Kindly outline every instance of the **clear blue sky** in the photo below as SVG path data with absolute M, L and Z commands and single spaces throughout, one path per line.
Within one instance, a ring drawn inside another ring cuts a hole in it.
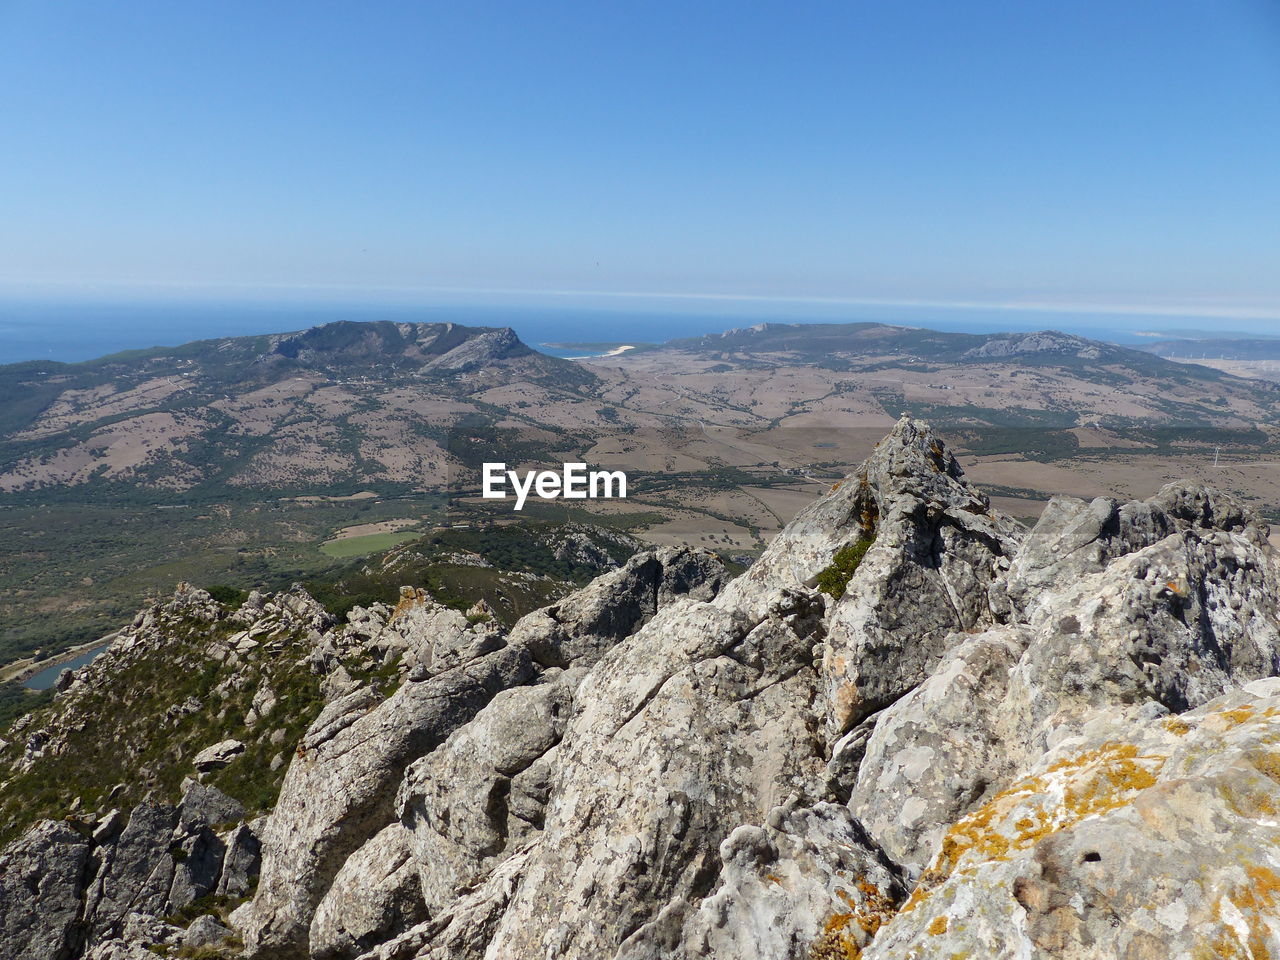
M 274 292 L 411 297 L 436 288 L 721 294 L 899 300 L 1199 305 L 1280 316 L 1280 9 L 1274 0 L 1087 0 L 665 3 L 319 2 L 0 0 L 0 287 L 9 291 L 162 290 L 193 296 Z

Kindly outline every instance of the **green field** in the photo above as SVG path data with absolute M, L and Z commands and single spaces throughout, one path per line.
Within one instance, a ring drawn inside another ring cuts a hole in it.
M 320 550 L 327 556 L 341 559 L 361 556 L 387 550 L 401 543 L 421 537 L 421 533 L 403 532 L 395 533 L 382 533 L 353 537 L 327 542 L 321 545 Z

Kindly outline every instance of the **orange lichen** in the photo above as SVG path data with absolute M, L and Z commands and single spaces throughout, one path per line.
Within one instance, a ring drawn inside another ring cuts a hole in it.
M 1097 749 L 1052 763 L 1045 774 L 1020 781 L 953 825 L 943 839 L 941 850 L 923 874 L 902 912 L 911 911 L 965 862 L 970 866 L 1008 859 L 1011 852 L 1029 848 L 1046 836 L 1068 828 L 1090 816 L 1105 813 L 1130 803 L 1136 794 L 1154 785 L 1166 758 L 1159 756 L 1141 756 L 1134 744 L 1108 743 Z M 1000 828 L 1014 812 L 1022 813 L 1011 827 Z M 1061 802 L 1054 802 L 1054 785 L 1060 783 Z M 1029 803 L 1034 809 L 1025 813 L 1020 808 Z
M 857 895 L 845 889 L 836 889 L 836 896 L 848 907 L 849 911 L 836 911 L 826 920 L 822 934 L 810 947 L 810 960 L 859 960 L 865 945 L 896 912 L 894 899 L 864 877 L 859 877 L 853 885 Z
M 930 922 L 927 928 L 927 932 L 931 935 L 941 935 L 947 931 L 949 923 L 948 917 L 944 915 L 940 915 Z
M 1247 956 L 1254 960 L 1270 960 L 1271 956 L 1267 946 L 1270 930 L 1269 918 L 1274 917 L 1276 905 L 1280 902 L 1280 876 L 1269 867 L 1245 863 L 1244 868 L 1249 881 L 1248 885 L 1235 887 L 1228 892 L 1227 897 L 1243 915 L 1248 927 L 1247 952 L 1239 941 L 1237 933 L 1229 927 L 1218 937 L 1232 952 L 1224 950 L 1214 955 L 1219 957 Z M 1214 918 L 1221 920 L 1220 906 L 1215 903 Z
M 1273 816 L 1278 811 L 1272 794 L 1247 783 L 1242 785 L 1234 784 L 1224 784 L 1220 789 L 1220 793 L 1234 812 L 1244 817 Z
M 1247 754 L 1247 759 L 1258 771 L 1276 783 L 1280 783 L 1280 756 L 1273 752 L 1258 749 Z
M 1230 727 L 1238 726 L 1253 718 L 1254 714 L 1254 709 L 1252 705 L 1246 705 L 1236 708 L 1219 712 L 1219 716 L 1227 720 Z
M 1166 730 L 1178 736 L 1184 736 L 1193 728 L 1184 721 L 1176 717 L 1168 717 L 1163 722 Z

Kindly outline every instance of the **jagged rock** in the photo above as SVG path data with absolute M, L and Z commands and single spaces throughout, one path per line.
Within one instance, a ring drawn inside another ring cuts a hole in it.
M 182 944 L 189 948 L 195 948 L 213 946 L 224 942 L 233 935 L 233 931 L 212 916 L 206 915 L 197 918 L 190 924 L 181 936 Z
M 183 909 L 195 901 L 215 891 L 221 876 L 226 846 L 222 839 L 207 826 L 201 825 L 194 828 L 171 847 L 174 860 L 173 874 L 164 908 L 164 913 L 171 914 Z
M 417 865 L 414 861 L 408 831 L 397 823 L 383 829 L 346 861 L 316 910 L 309 932 L 309 954 L 318 960 L 335 960 L 353 957 L 404 929 L 426 919 L 428 912 L 422 897 Z
M 503 641 L 496 618 L 472 621 L 460 611 L 436 603 L 423 589 L 404 588 L 399 602 L 389 617 L 386 629 L 378 636 L 384 650 L 402 655 L 405 666 L 422 677 L 438 674 L 501 648 Z
M 830 616 L 823 666 L 828 732 L 832 740 L 925 680 L 937 665 L 956 631 L 972 632 L 997 623 L 998 614 L 989 601 L 989 590 L 1000 578 L 1019 542 L 1016 524 L 991 511 L 987 498 L 962 480 L 963 472 L 946 447 L 930 431 L 904 418 L 850 482 L 849 504 L 862 537 L 876 538 Z
M 1020 538 L 1018 524 L 992 510 L 985 496 L 963 481 L 963 469 L 928 427 L 904 417 L 855 474 L 804 510 L 772 541 L 759 560 L 726 590 L 720 602 L 755 612 L 789 586 L 813 586 L 841 548 L 866 540 L 874 540 L 830 615 L 822 668 L 825 688 L 825 727 L 833 744 L 861 720 L 881 709 L 924 680 L 941 659 L 951 634 L 994 625 L 1000 618 L 999 605 L 988 594 L 1001 580 Z
M 243 930 L 249 954 L 265 957 L 305 956 L 307 936 L 313 913 L 346 858 L 393 819 L 392 801 L 407 764 L 442 743 L 451 732 L 472 718 L 498 691 L 527 682 L 533 675 L 533 662 L 522 648 L 506 648 L 422 682 L 411 680 L 372 710 L 354 694 L 330 705 L 310 728 L 285 776 L 278 803 L 262 833 L 263 861 L 257 894 Z
M 489 949 L 499 956 L 609 957 L 630 939 L 651 936 L 645 926 L 671 922 L 663 913 L 709 894 L 719 866 L 716 849 L 734 825 L 762 821 L 769 810 L 819 775 L 824 765 L 807 709 L 817 692 L 818 677 L 811 661 L 823 607 L 811 594 L 790 594 L 757 623 L 707 602 L 683 601 L 664 608 L 637 633 L 605 655 L 577 689 L 578 707 L 558 749 L 558 773 L 540 842 L 532 848 L 520 884 L 495 929 Z
M 93 941 L 119 935 L 127 913 L 137 912 L 158 916 L 164 915 L 173 879 L 175 863 L 171 847 L 179 815 L 176 807 L 157 804 L 143 804 L 133 810 L 127 825 L 114 845 L 106 850 L 100 867 L 87 893 L 84 913 Z
M 229 832 L 223 839 L 225 850 L 221 873 L 215 893 L 228 897 L 238 897 L 246 895 L 250 890 L 259 872 L 261 847 L 258 834 L 263 822 L 256 821 L 252 824 L 241 824 Z
M 565 667 L 583 657 L 593 663 L 605 651 L 646 623 L 663 606 L 679 598 L 711 599 L 729 579 L 721 561 L 707 551 L 684 547 L 660 549 L 635 555 L 618 570 L 602 576 L 560 602 L 526 616 L 513 628 L 510 641 L 527 646 L 536 660 L 546 666 Z
M 1008 676 L 1027 643 L 1021 632 L 1013 628 L 999 627 L 963 640 L 951 650 L 930 678 L 875 718 L 862 759 L 856 766 L 856 781 L 847 804 L 886 852 L 914 879 L 936 851 L 948 826 L 980 800 L 990 785 L 1010 776 L 1014 766 L 1008 751 L 1000 741 L 998 715 L 1008 690 Z
M 1031 532 L 1011 571 L 1011 594 L 1027 624 L 994 629 L 955 646 L 928 680 L 877 718 L 850 803 L 886 850 L 914 873 L 936 854 L 948 826 L 1100 710 L 1112 705 L 1154 703 L 1177 712 L 1203 703 L 1235 686 L 1280 672 L 1280 592 L 1262 531 L 1229 499 L 1181 484 L 1168 486 L 1150 501 L 1125 504 L 1057 500 Z
M 182 785 L 183 795 L 179 805 L 179 823 L 185 831 L 193 831 L 203 826 L 218 826 L 237 822 L 243 819 L 245 812 L 243 805 L 216 788 L 188 778 Z
M 233 759 L 245 750 L 244 745 L 240 740 L 228 739 L 217 743 L 200 751 L 193 759 L 193 765 L 197 771 L 207 772 L 219 769 L 225 766 Z
M 253 825 L 230 798 L 190 780 L 179 808 L 155 805 L 39 826 L 0 856 L 0 945 L 53 944 L 55 959 L 133 960 L 142 942 L 192 945 L 159 918 L 206 892 L 255 897 L 228 918 L 257 960 L 524 960 L 759 960 L 925 960 L 966 956 L 1009 960 L 1254 957 L 1280 952 L 1280 679 L 1280 599 L 1280 577 L 1266 527 L 1229 496 L 1187 483 L 1171 484 L 1144 502 L 1054 500 L 1029 535 L 993 510 L 927 426 L 904 418 L 854 476 L 801 512 L 745 574 L 730 583 L 712 555 L 689 549 L 648 550 L 511 629 L 443 607 L 418 587 L 336 624 L 302 592 L 252 598 L 230 617 L 257 646 L 223 661 L 269 655 L 309 669 L 329 701 L 296 747 L 274 812 Z M 223 619 L 227 611 L 187 588 L 152 608 L 64 696 L 72 699 L 158 639 L 174 610 Z M 252 691 L 270 689 L 243 669 L 201 697 L 234 724 Z M 33 755 L 57 755 L 63 733 L 20 720 L 11 736 Z M 343 661 L 370 669 L 398 663 L 404 683 L 390 696 L 353 680 Z M 828 569 L 842 548 L 875 537 L 841 593 Z M 1029 341 L 1010 349 L 1060 349 Z
M 0 956 L 33 960 L 64 960 L 75 955 L 81 936 L 79 924 L 85 872 L 90 861 L 91 845 L 88 839 L 65 823 L 40 821 L 6 849 L 0 857 Z
M 1039 606 L 1056 604 L 1056 589 L 1079 577 L 1099 572 L 1114 560 L 1153 545 L 1176 532 L 1190 533 L 1217 530 L 1242 536 L 1255 547 L 1261 548 L 1267 537 L 1267 528 L 1250 517 L 1242 505 L 1227 495 L 1183 481 L 1168 484 L 1149 500 L 1123 503 L 1102 497 L 1089 502 L 1066 497 L 1053 497 L 1019 551 L 1008 575 L 1008 593 L 1029 618 Z
M 553 671 L 542 683 L 501 692 L 472 721 L 453 734 L 442 747 L 412 765 L 406 772 L 396 805 L 421 879 L 419 895 L 433 913 L 443 909 L 473 877 L 489 872 L 495 863 L 542 824 L 546 771 L 536 771 L 530 784 L 522 776 L 560 741 L 572 710 L 573 690 L 582 673 Z
M 846 808 L 830 803 L 807 808 L 780 807 L 771 812 L 766 826 L 739 826 L 720 845 L 721 870 L 718 888 L 689 913 L 677 940 L 670 937 L 677 928 L 652 925 L 648 936 L 633 938 L 619 954 L 619 960 L 671 960 L 678 958 L 757 958 L 761 960 L 807 960 L 811 957 L 855 957 L 879 927 L 889 921 L 907 893 L 895 866 L 878 850 Z
M 100 943 L 93 947 L 85 956 L 85 960 L 155 960 L 156 954 L 141 943 L 128 941 L 121 939 L 111 939 Z

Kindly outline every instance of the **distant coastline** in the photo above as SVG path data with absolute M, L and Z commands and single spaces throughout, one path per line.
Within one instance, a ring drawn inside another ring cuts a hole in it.
M 633 343 L 614 341 L 612 342 L 549 342 L 539 343 L 540 347 L 558 351 L 574 351 L 575 355 L 561 357 L 570 360 L 618 356 L 629 351 L 652 348 L 656 344 L 648 343 Z M 582 354 L 577 351 L 587 351 Z

